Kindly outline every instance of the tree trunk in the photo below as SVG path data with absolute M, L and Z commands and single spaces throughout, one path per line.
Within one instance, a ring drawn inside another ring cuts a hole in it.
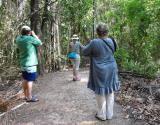
M 0 7 L 2 4 L 2 0 L 0 0 Z
M 61 53 L 60 48 L 59 33 L 59 19 L 58 10 L 59 12 L 58 7 L 58 2 L 57 2 L 52 5 L 53 17 L 51 24 L 52 30 L 51 28 L 52 37 L 51 39 L 53 47 L 54 55 L 53 53 L 52 65 L 53 65 L 52 69 L 55 70 L 60 70 L 61 68 Z
M 27 0 L 17 0 L 18 11 L 17 14 L 17 20 L 18 20 L 22 17 L 26 4 Z
M 40 34 L 39 35 L 41 34 L 41 29 L 40 31 L 41 24 L 40 15 L 38 9 L 39 11 L 39 0 L 31 0 L 30 5 L 31 3 L 31 26 L 32 30 L 34 30 L 36 34 Z
M 49 72 L 51 71 L 50 67 L 51 63 L 52 55 L 51 57 L 52 52 L 50 38 L 50 28 L 51 30 L 50 26 L 49 13 L 48 7 L 49 8 L 48 4 L 49 0 L 45 0 L 44 7 L 44 9 L 42 19 L 41 32 L 42 30 L 42 41 L 44 42 L 44 46 L 43 49 L 44 47 L 43 55 L 45 62 L 45 69 L 49 70 L 47 71 Z
M 38 9 L 39 11 L 39 0 L 31 0 L 30 4 L 31 8 L 31 20 L 30 18 L 31 22 L 31 28 L 34 32 L 35 30 L 36 35 L 37 33 L 39 37 L 41 34 L 41 28 L 40 30 L 41 24 L 40 15 Z M 39 62 L 38 69 L 38 73 L 41 75 L 43 75 L 44 71 L 44 67 L 42 57 L 42 53 L 41 51 L 42 47 L 35 48 L 37 49 L 38 60 Z
M 95 36 L 95 32 L 96 20 L 96 0 L 93 0 L 93 33 L 92 37 L 94 38 Z

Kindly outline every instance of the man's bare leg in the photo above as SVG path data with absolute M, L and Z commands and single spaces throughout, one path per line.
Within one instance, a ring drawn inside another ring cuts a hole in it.
M 27 98 L 27 81 L 25 79 L 22 83 L 22 85 L 24 93 L 25 98 Z
M 28 100 L 31 100 L 32 98 L 32 86 L 33 82 L 31 81 L 27 81 L 26 84 L 27 82 L 26 87 L 27 85 L 27 91 L 26 89 L 27 96 L 26 96 Z

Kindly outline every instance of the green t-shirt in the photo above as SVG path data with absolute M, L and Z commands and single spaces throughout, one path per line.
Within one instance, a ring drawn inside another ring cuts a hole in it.
M 37 54 L 36 53 L 36 49 L 35 47 L 43 44 L 41 42 L 40 40 L 35 38 L 35 37 L 28 35 L 21 35 L 16 38 L 16 43 L 18 47 L 20 56 L 20 63 L 21 67 L 34 66 L 38 64 Z

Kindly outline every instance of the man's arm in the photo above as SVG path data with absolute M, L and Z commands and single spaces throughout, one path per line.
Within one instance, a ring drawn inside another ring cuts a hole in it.
M 33 37 L 34 38 L 32 43 L 37 46 L 42 45 L 42 42 L 41 41 L 35 33 L 34 31 L 31 31 L 31 34 Z

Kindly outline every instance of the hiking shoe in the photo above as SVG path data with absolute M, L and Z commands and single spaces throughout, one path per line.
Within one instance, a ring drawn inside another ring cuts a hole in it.
M 33 95 L 31 99 L 27 99 L 26 102 L 36 102 L 40 100 L 34 96 Z
M 80 81 L 82 79 L 80 78 L 73 78 L 73 81 Z

